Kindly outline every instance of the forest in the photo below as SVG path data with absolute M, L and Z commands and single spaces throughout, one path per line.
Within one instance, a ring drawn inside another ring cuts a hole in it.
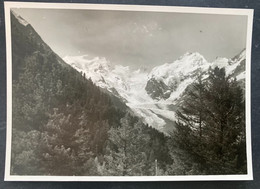
M 34 175 L 115 176 L 144 176 L 167 175 L 208 175 L 231 174 L 246 174 L 247 170 L 246 163 L 245 112 L 245 99 L 244 92 L 236 80 L 225 73 L 225 69 L 213 68 L 208 69 L 209 78 L 204 78 L 202 72 L 198 77 L 196 82 L 185 91 L 185 100 L 179 104 L 176 122 L 173 126 L 175 131 L 168 135 L 162 133 L 144 123 L 118 98 L 98 87 L 83 74 L 78 72 L 68 65 L 47 45 L 30 25 L 25 26 L 19 23 L 15 16 L 11 15 L 12 39 L 12 65 L 13 69 L 12 90 L 12 139 L 11 162 L 11 175 Z

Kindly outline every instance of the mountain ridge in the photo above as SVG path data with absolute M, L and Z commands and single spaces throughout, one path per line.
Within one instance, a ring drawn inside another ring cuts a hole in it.
M 217 66 L 221 68 L 225 67 L 227 73 L 241 81 L 245 80 L 245 72 L 244 68 L 245 60 L 245 48 L 240 53 L 230 59 L 222 57 L 218 57 L 212 62 L 208 62 L 200 53 L 196 52 L 192 53 L 188 52 L 181 56 L 175 61 L 171 63 L 166 63 L 155 67 L 149 72 L 144 69 L 140 69 L 133 71 L 127 66 L 118 65 L 112 66 L 110 62 L 104 58 L 97 57 L 87 60 L 87 55 L 79 56 L 66 56 L 63 60 L 73 67 L 73 68 L 86 75 L 87 78 L 91 78 L 96 85 L 109 91 L 116 96 L 122 99 L 126 104 L 131 109 L 148 124 L 166 134 L 172 130 L 166 127 L 167 120 L 175 121 L 175 117 L 174 113 L 176 109 L 176 105 L 181 101 L 181 98 L 187 87 L 193 83 L 199 73 L 206 73 L 209 68 L 213 68 Z M 84 57 L 86 60 L 82 62 L 80 57 Z M 99 70 L 96 65 L 102 65 Z M 81 68 L 88 67 L 85 69 Z

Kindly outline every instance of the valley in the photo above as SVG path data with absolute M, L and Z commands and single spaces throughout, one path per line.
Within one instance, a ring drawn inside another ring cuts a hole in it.
M 217 67 L 221 68 L 225 67 L 227 74 L 231 75 L 239 81 L 243 82 L 245 78 L 245 69 L 238 69 L 245 66 L 245 48 L 233 58 L 230 59 L 218 57 L 212 62 L 208 62 L 203 56 L 198 53 L 187 53 L 172 63 L 166 63 L 153 68 L 150 72 L 145 69 L 132 70 L 130 66 L 114 65 L 109 62 L 106 58 L 95 57 L 91 59 L 88 55 L 78 56 L 67 56 L 63 58 L 64 61 L 86 77 L 90 79 L 98 86 L 107 90 L 114 95 L 122 99 L 132 111 L 143 120 L 143 122 L 164 133 L 169 134 L 174 130 L 175 114 L 176 109 L 178 109 L 178 104 L 181 103 L 185 95 L 185 92 L 189 85 L 193 84 L 200 73 L 204 74 L 204 79 L 208 78 L 207 73 L 208 69 Z

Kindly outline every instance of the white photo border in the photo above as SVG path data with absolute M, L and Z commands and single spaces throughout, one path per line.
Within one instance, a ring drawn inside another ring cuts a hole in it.
M 71 181 L 197 181 L 234 180 L 253 180 L 252 156 L 251 135 L 251 51 L 252 37 L 253 17 L 254 9 L 242 9 L 220 8 L 207 8 L 191 7 L 169 6 L 152 6 L 140 5 L 98 4 L 89 4 L 81 3 L 83 4 L 71 3 L 47 3 L 25 2 L 4 2 L 6 35 L 6 58 L 7 92 L 7 104 L 6 139 L 6 149 L 5 172 L 5 181 L 60 181 L 64 182 Z M 246 133 L 247 168 L 247 174 L 241 175 L 204 175 L 188 176 L 190 175 L 182 176 L 26 176 L 10 175 L 11 163 L 11 150 L 12 128 L 12 58 L 10 12 L 11 8 L 29 8 L 54 9 L 103 10 L 137 11 L 154 12 L 164 12 L 187 13 L 212 14 L 221 15 L 242 15 L 247 16 L 247 32 L 246 55 Z

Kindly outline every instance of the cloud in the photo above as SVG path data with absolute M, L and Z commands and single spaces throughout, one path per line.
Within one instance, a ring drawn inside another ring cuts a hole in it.
M 192 51 L 200 52 L 203 56 L 210 61 L 219 56 L 230 58 L 236 54 L 245 47 L 246 41 L 246 27 L 247 25 L 246 16 L 216 15 L 172 13 L 149 12 L 121 11 L 105 11 L 83 10 L 33 9 L 17 9 L 17 12 L 28 21 L 51 47 L 56 52 L 62 57 L 68 55 L 88 54 L 94 56 L 104 56 L 115 64 L 129 65 L 133 67 L 138 67 L 142 65 L 150 67 L 167 62 L 172 62 L 187 51 L 194 52 Z

